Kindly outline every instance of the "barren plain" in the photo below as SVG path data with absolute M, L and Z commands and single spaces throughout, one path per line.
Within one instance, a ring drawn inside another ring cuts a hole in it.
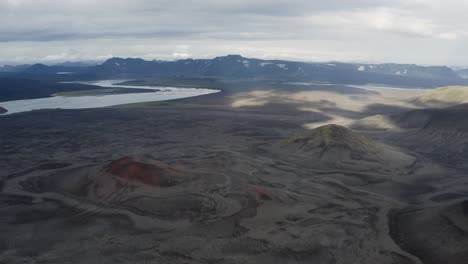
M 465 263 L 468 256 L 468 162 L 468 107 L 448 100 L 446 95 L 441 105 L 437 104 L 437 90 L 432 91 L 395 89 L 369 90 L 338 85 L 288 85 L 284 88 L 277 84 L 274 89 L 264 85 L 242 89 L 224 89 L 219 93 L 172 101 L 137 104 L 106 108 L 71 110 L 43 110 L 0 117 L 0 263 L 357 263 L 426 263 Z

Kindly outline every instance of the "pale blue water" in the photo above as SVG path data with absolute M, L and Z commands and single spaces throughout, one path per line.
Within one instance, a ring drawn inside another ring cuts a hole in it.
M 120 94 L 110 95 L 88 96 L 67 97 L 61 96 L 56 96 L 47 98 L 20 100 L 0 102 L 0 106 L 8 110 L 6 114 L 10 114 L 43 109 L 74 109 L 93 108 L 113 106 L 117 105 L 133 103 L 157 101 L 163 101 L 191 97 L 219 92 L 219 90 L 210 89 L 188 88 L 164 87 L 134 86 L 118 85 L 114 85 L 114 83 L 122 82 L 122 80 L 104 80 L 93 82 L 81 82 L 85 84 L 91 84 L 103 87 L 111 87 L 134 88 L 155 90 L 154 92 L 148 93 L 140 93 Z

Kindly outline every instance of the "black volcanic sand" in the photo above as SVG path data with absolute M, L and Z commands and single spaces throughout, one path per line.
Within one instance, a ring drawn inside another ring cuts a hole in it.
M 415 255 L 419 256 L 424 263 L 465 263 L 468 258 L 468 200 L 457 202 L 449 205 L 430 208 L 397 211 L 391 213 L 391 222 L 390 226 L 391 234 L 403 249 Z
M 325 126 L 311 133 L 297 134 L 305 123 L 327 121 L 324 115 L 312 112 L 297 114 L 288 108 L 279 111 L 216 109 L 199 107 L 181 108 L 150 108 L 67 110 L 40 111 L 0 117 L 0 176 L 2 180 L 0 198 L 0 263 L 373 263 L 465 263 L 467 248 L 465 187 L 467 183 L 461 167 L 447 167 L 403 144 L 395 144 L 394 135 L 380 134 L 363 135 L 339 126 Z

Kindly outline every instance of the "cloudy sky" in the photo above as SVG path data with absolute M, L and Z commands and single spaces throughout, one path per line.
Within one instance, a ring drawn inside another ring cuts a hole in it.
M 387 62 L 452 65 L 468 65 L 468 1 L 462 0 L 217 0 L 8 0 L 0 0 L 0 64 L 15 64 L 37 62 L 49 63 L 82 60 L 103 60 L 110 57 L 141 57 L 147 59 L 209 58 L 227 54 L 239 54 L 249 57 L 286 59 L 306 61 L 324 61 Z

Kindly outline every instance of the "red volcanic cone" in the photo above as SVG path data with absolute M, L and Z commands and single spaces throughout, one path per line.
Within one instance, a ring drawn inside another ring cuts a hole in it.
M 176 184 L 177 180 L 173 177 L 182 172 L 166 164 L 152 161 L 146 161 L 132 157 L 124 157 L 110 163 L 106 171 L 111 174 L 120 178 L 149 185 L 158 186 L 170 186 Z

